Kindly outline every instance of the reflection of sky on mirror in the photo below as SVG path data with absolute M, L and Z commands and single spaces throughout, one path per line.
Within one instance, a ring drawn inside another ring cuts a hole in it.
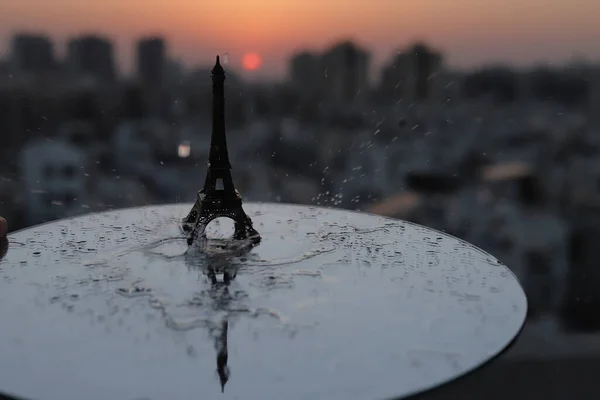
M 209 61 L 214 52 L 228 51 L 238 64 L 243 53 L 254 51 L 262 55 L 266 71 L 282 72 L 285 68 L 285 61 L 290 53 L 300 47 L 320 48 L 340 38 L 353 37 L 373 49 L 378 60 L 385 57 L 396 47 L 415 39 L 423 39 L 447 51 L 451 64 L 465 66 L 486 62 L 504 60 L 522 64 L 534 61 L 561 61 L 569 58 L 575 53 L 598 59 L 600 52 L 596 40 L 600 35 L 600 27 L 597 23 L 600 13 L 596 0 L 369 0 L 231 0 L 219 2 L 191 0 L 84 0 L 0 0 L 0 50 L 7 50 L 7 40 L 16 29 L 47 32 L 60 41 L 70 34 L 94 31 L 105 33 L 116 40 L 121 62 L 129 66 L 133 50 L 130 42 L 137 36 L 150 33 L 161 33 L 169 38 L 172 52 L 190 63 Z

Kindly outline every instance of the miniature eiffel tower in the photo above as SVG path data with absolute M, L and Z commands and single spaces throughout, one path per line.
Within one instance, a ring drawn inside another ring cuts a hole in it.
M 231 174 L 231 167 L 228 155 L 225 128 L 224 105 L 224 89 L 225 73 L 217 55 L 215 67 L 211 70 L 213 85 L 213 114 L 211 144 L 209 156 L 208 167 L 204 188 L 198 192 L 198 198 L 189 214 L 183 220 L 182 228 L 187 234 L 187 241 L 189 246 L 199 237 L 205 237 L 206 226 L 213 220 L 220 217 L 227 217 L 233 219 L 235 224 L 234 239 L 249 239 L 257 244 L 261 239 L 259 234 L 253 227 L 252 221 L 243 210 L 241 196 L 234 186 Z

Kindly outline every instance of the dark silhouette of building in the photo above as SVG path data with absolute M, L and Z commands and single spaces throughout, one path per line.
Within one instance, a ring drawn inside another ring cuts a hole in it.
M 443 67 L 443 58 L 441 54 L 421 43 L 416 43 L 405 51 L 401 52 L 394 57 L 389 64 L 382 69 L 380 86 L 380 90 L 384 96 L 396 99 L 404 99 L 410 102 L 421 102 L 431 100 L 435 95 L 436 85 L 437 81 L 436 77 L 441 71 Z
M 575 106 L 585 104 L 588 97 L 589 84 L 588 77 L 584 76 L 580 71 L 564 70 L 558 70 L 547 68 L 541 68 L 531 72 L 532 89 L 534 96 L 541 100 L 552 102 L 556 102 L 571 106 Z
M 319 70 L 319 59 L 318 55 L 307 51 L 303 51 L 294 55 L 290 60 L 289 65 L 289 77 L 292 88 L 304 98 L 310 97 L 316 95 L 318 91 L 321 74 Z
M 166 48 L 165 41 L 159 37 L 142 38 L 137 45 L 137 73 L 139 78 L 144 85 L 153 86 L 160 86 L 162 83 L 164 78 L 166 61 Z
M 515 101 L 519 93 L 519 78 L 516 72 L 509 68 L 505 67 L 497 67 L 493 68 L 488 68 L 479 70 L 467 75 L 465 78 L 463 89 L 466 97 L 474 99 L 484 96 L 490 96 L 494 101 L 502 103 Z
M 441 57 L 436 53 L 423 44 L 416 44 L 411 51 L 414 57 L 415 81 L 415 96 L 416 100 L 425 100 L 430 98 L 432 89 L 430 81 L 433 75 L 437 73 L 441 65 Z
M 124 85 L 121 100 L 119 106 L 119 117 L 128 120 L 139 120 L 148 116 L 148 105 L 144 97 L 144 93 L 141 86 L 135 83 L 129 83 L 131 84 Z
M 363 98 L 368 94 L 369 84 L 368 78 L 370 61 L 370 56 L 368 52 L 362 49 L 352 42 L 348 41 L 337 44 L 323 54 L 321 61 L 321 65 L 323 81 L 325 92 L 331 101 L 340 102 L 352 102 L 358 99 Z
M 116 74 L 113 44 L 107 39 L 99 36 L 91 35 L 87 35 L 70 40 L 68 44 L 68 64 L 70 72 L 82 76 L 91 77 L 101 82 L 112 81 L 116 79 Z
M 13 37 L 12 44 L 12 50 L 11 59 L 14 69 L 19 72 L 25 72 L 36 73 L 50 70 L 54 68 L 56 64 L 54 54 L 54 49 L 53 44 L 50 39 L 43 35 L 29 34 L 18 34 Z

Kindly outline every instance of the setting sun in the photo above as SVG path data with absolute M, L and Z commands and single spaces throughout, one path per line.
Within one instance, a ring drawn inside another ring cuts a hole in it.
M 262 64 L 262 60 L 259 54 L 255 53 L 247 53 L 243 56 L 242 61 L 242 66 L 245 70 L 252 71 L 256 70 L 260 68 Z

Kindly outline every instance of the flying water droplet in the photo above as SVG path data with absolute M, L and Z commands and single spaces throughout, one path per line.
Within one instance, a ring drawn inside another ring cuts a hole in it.
M 145 296 L 151 294 L 152 290 L 149 288 L 145 288 L 140 286 L 134 285 L 133 286 L 126 288 L 119 288 L 115 291 L 119 294 L 125 297 L 131 298 L 134 297 Z

